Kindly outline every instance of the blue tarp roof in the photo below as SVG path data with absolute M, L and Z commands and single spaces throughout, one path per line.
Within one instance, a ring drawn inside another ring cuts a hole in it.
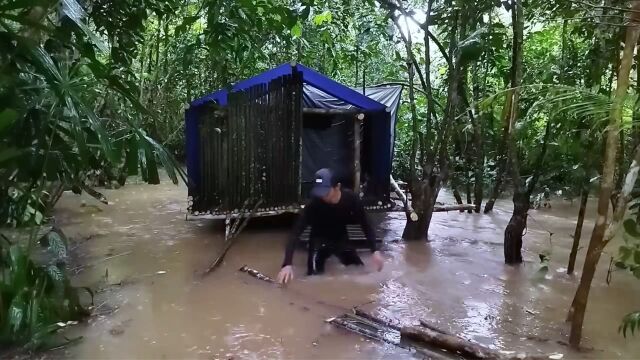
M 323 91 L 328 94 L 359 108 L 366 110 L 374 111 L 385 110 L 386 106 L 363 95 L 346 86 L 335 81 L 303 65 L 299 64 L 294 65 L 288 64 L 283 64 L 275 68 L 264 72 L 251 78 L 239 82 L 231 87 L 231 91 L 245 90 L 255 85 L 267 83 L 272 80 L 285 75 L 291 74 L 294 67 L 303 74 L 303 81 L 308 84 Z M 229 91 L 225 89 L 221 89 L 191 102 L 191 107 L 197 107 L 213 100 L 220 105 L 226 105 Z

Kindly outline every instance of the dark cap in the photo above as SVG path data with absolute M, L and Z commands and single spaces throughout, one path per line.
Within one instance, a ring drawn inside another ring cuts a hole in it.
M 315 175 L 315 182 L 311 192 L 311 197 L 321 198 L 325 196 L 330 192 L 331 188 L 337 185 L 337 183 L 333 174 L 332 171 L 326 168 L 324 168 L 317 171 Z

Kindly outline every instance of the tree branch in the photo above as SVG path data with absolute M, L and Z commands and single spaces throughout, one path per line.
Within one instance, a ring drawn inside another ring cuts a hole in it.
M 613 10 L 625 12 L 636 13 L 640 14 L 640 11 L 628 8 L 626 9 L 612 6 L 602 5 L 593 4 L 585 1 L 575 0 L 568 0 L 571 2 L 575 4 L 584 5 L 591 8 Z
M 531 196 L 541 174 L 543 162 L 547 151 L 549 139 L 550 138 L 552 121 L 547 119 L 547 122 L 541 150 L 534 164 L 534 172 L 530 182 L 527 187 L 527 196 Z
M 438 48 L 441 54 L 449 66 L 453 66 L 453 62 L 451 58 L 447 53 L 447 51 L 443 44 L 437 38 L 429 29 L 428 20 L 423 23 L 419 22 L 413 15 L 400 6 L 388 0 L 380 0 L 381 4 L 387 7 L 388 10 L 401 12 L 400 13 L 404 16 L 409 19 L 421 28 L 425 32 Z M 393 14 L 390 15 L 393 16 Z M 426 15 L 429 16 L 429 14 Z

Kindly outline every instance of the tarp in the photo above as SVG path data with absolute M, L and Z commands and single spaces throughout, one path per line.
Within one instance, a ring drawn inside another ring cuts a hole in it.
M 390 124 L 390 154 L 392 160 L 395 140 L 395 127 L 397 119 L 397 113 L 399 106 L 403 87 L 398 84 L 393 86 L 367 87 L 364 90 L 364 95 L 384 105 L 390 114 L 391 123 Z M 342 100 L 330 95 L 319 89 L 311 85 L 305 84 L 303 98 L 305 103 L 305 107 L 343 109 L 351 109 L 356 107 Z M 361 94 L 363 93 L 363 88 L 350 88 Z

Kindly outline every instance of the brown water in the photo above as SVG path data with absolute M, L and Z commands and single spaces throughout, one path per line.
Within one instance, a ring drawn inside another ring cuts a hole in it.
M 78 262 L 91 265 L 79 271 L 75 284 L 100 287 L 124 281 L 124 285 L 108 287 L 96 296 L 99 316 L 70 330 L 71 335 L 82 335 L 84 339 L 64 353 L 73 358 L 233 359 L 329 359 L 412 358 L 412 353 L 391 346 L 372 342 L 323 322 L 327 318 L 340 314 L 357 305 L 379 316 L 409 325 L 423 318 L 464 337 L 497 349 L 538 353 L 562 353 L 567 358 L 640 358 L 640 341 L 636 338 L 625 339 L 616 331 L 623 314 L 639 309 L 640 281 L 617 271 L 610 286 L 605 281 L 609 256 L 604 256 L 592 289 L 582 344 L 594 350 L 576 354 L 556 341 L 568 341 L 568 327 L 563 321 L 579 278 L 564 274 L 578 206 L 557 200 L 551 211 L 533 211 L 524 245 L 526 264 L 515 268 L 503 265 L 502 233 L 510 215 L 510 201 L 500 202 L 492 215 L 438 213 L 434 217 L 430 233 L 431 242 L 389 242 L 400 237 L 405 217 L 401 214 L 387 214 L 379 224 L 387 242 L 385 270 L 377 274 L 368 268 L 345 268 L 333 261 L 326 276 L 308 278 L 303 276 L 306 253 L 297 252 L 294 262 L 298 278 L 284 290 L 237 272 L 244 263 L 274 277 L 280 267 L 287 227 L 247 228 L 217 271 L 203 278 L 198 275 L 216 255 L 222 244 L 222 231 L 203 218 L 185 221 L 186 189 L 168 184 L 153 186 L 133 184 L 116 191 L 104 191 L 113 204 L 105 206 L 84 198 L 65 194 L 57 210 L 57 219 L 73 239 L 91 238 L 77 245 Z M 549 272 L 540 276 L 538 253 L 552 250 Z M 585 229 L 587 241 L 593 224 L 587 221 Z M 607 250 L 615 251 L 615 244 Z

